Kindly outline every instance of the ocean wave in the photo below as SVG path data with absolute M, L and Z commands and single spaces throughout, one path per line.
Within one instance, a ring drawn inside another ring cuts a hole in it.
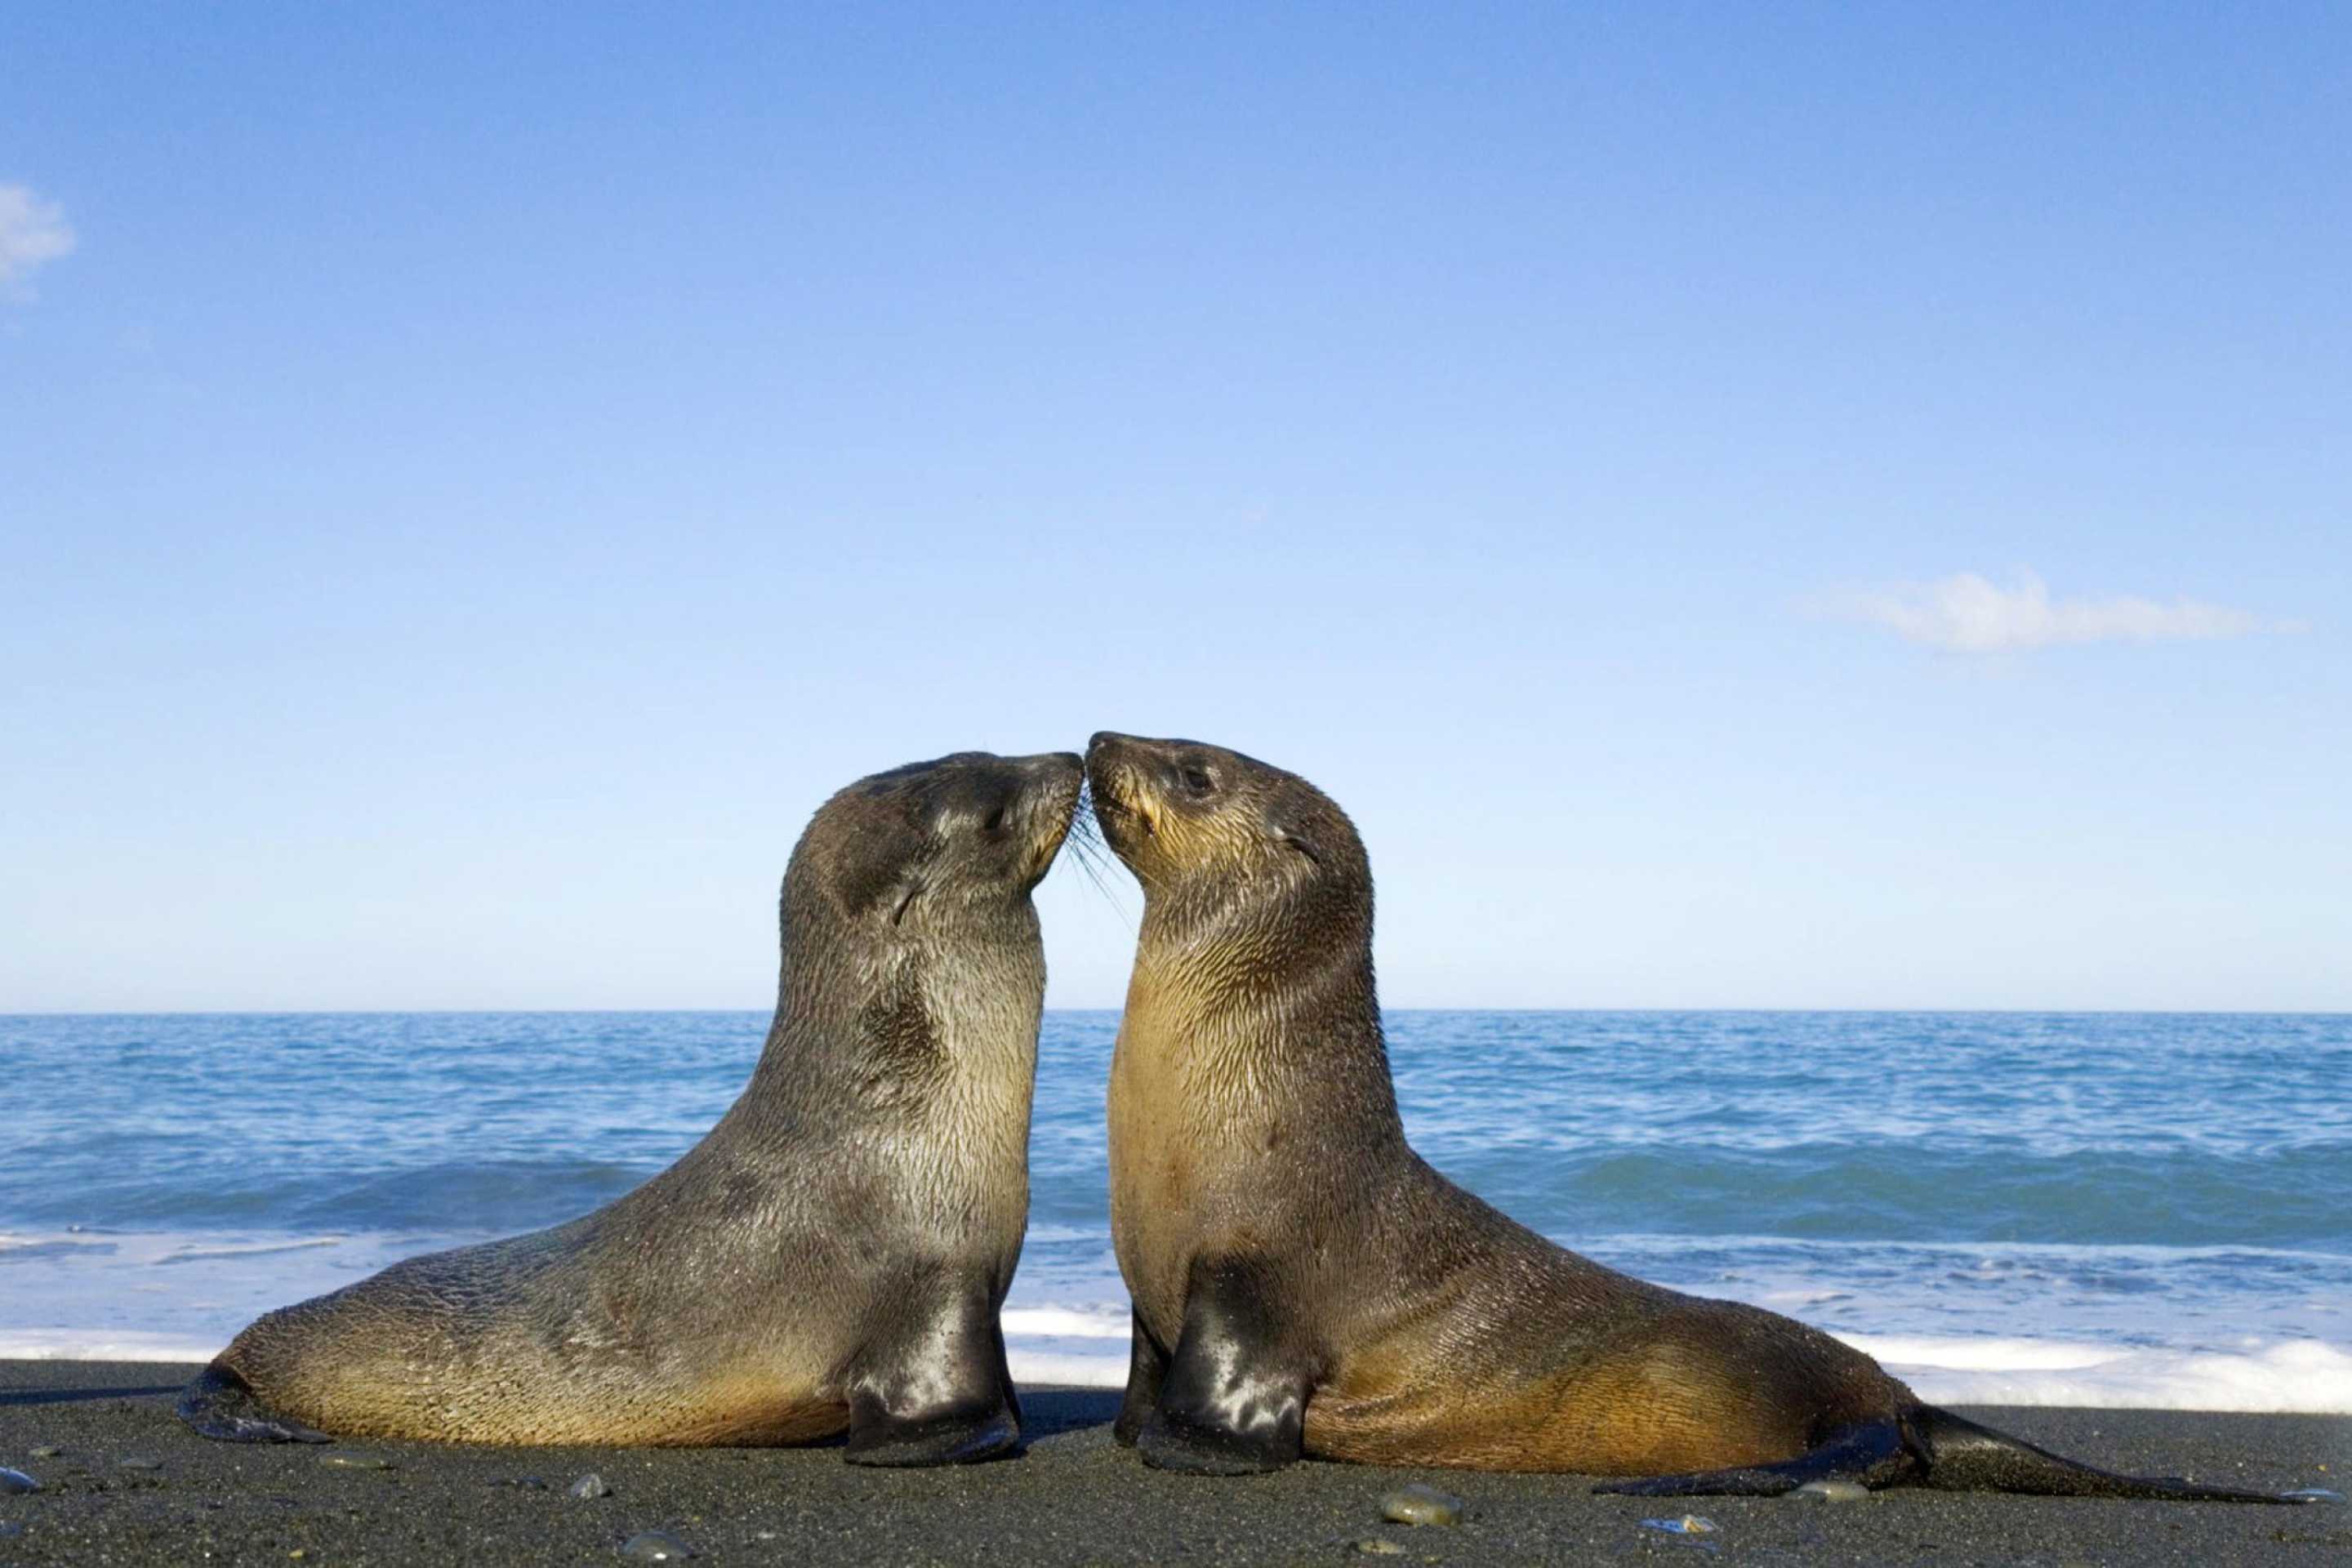
M 2045 1341 L 1903 1336 L 1840 1336 L 1874 1358 L 1931 1404 L 2019 1405 L 2323 1414 L 2352 1414 L 2352 1348 L 2313 1339 L 2251 1344 L 2233 1352 L 2121 1347 Z
M 1669 1229 L 1693 1235 L 1761 1233 L 1791 1237 L 1881 1241 L 2258 1246 L 2351 1250 L 2352 1140 L 2249 1157 L 2179 1145 L 2041 1156 L 1989 1133 L 1961 1151 L 1902 1145 L 1800 1144 L 1760 1152 L 1718 1147 L 1449 1150 L 1437 1139 L 1423 1152 L 1453 1179 L 1523 1223 L 1549 1231 L 1567 1224 L 1591 1230 Z
M 1934 1397 L 2224 1402 L 2285 1409 L 2308 1397 L 2342 1407 L 2335 1354 L 2352 1319 L 2351 1017 L 1941 1015 L 1397 1013 L 1386 1020 L 1401 1107 L 1417 1148 L 1468 1189 L 1589 1257 L 1684 1290 L 1760 1303 L 1867 1343 L 2028 1344 L 1994 1366 L 1916 1362 Z M 656 1173 L 698 1139 L 742 1088 L 767 1020 L 753 1014 L 0 1018 L 12 1115 L 0 1177 L 0 1331 L 193 1352 L 216 1346 L 262 1310 L 346 1284 L 403 1256 L 551 1225 L 590 1211 Z M 1006 1317 L 1015 1365 L 1123 1377 L 1126 1300 L 1109 1239 L 1102 1091 L 1118 1016 L 1055 1013 L 1045 1019 L 1031 1145 L 1032 1226 Z

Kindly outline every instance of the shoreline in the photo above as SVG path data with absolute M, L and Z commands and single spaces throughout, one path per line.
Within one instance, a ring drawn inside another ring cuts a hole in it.
M 1391 1542 L 1409 1561 L 1582 1563 L 1614 1559 L 1801 1563 L 2336 1563 L 2352 1554 L 2352 1510 L 2340 1500 L 2297 1508 L 2031 1498 L 1895 1489 L 1853 1504 L 1745 1498 L 1664 1500 L 1591 1496 L 1583 1478 L 1306 1463 L 1272 1476 L 1213 1481 L 1151 1471 L 1109 1440 L 1117 1393 L 1095 1388 L 1024 1387 L 1027 1453 L 1014 1461 L 950 1470 L 880 1471 L 847 1466 L 834 1449 L 513 1449 L 374 1441 L 321 1448 L 208 1444 L 178 1424 L 172 1406 L 194 1363 L 0 1360 L 0 1465 L 34 1475 L 41 1491 L 0 1497 L 0 1563 L 207 1561 L 214 1563 L 620 1563 L 623 1543 L 646 1529 L 669 1531 L 709 1563 L 1339 1563 L 1360 1560 L 1367 1542 Z M 1966 1415 L 2072 1457 L 2112 1468 L 2280 1489 L 2343 1486 L 2352 1464 L 2352 1416 L 1970 1405 Z M 1412 1529 L 1381 1521 L 1381 1495 L 1416 1479 L 1464 1499 L 1469 1517 L 1461 1527 Z M 1717 1525 L 1702 1535 L 1670 1535 L 1641 1521 L 1689 1513 Z M 610 1496 L 578 1500 L 567 1489 L 592 1470 L 613 1488 Z M 357 1468 L 320 1462 L 344 1453 L 364 1456 Z

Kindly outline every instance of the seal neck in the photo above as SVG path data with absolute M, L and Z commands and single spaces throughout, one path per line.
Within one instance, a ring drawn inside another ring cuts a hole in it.
M 1303 944 L 1255 926 L 1175 929 L 1156 923 L 1148 907 L 1118 1039 L 1118 1050 L 1197 1083 L 1217 1117 L 1243 1123 L 1285 1114 L 1338 1096 L 1351 1103 L 1361 1125 L 1402 1134 L 1381 1025 L 1369 934 L 1318 926 L 1319 940 Z
M 746 1100 L 791 1108 L 796 1123 L 856 1115 L 928 1119 L 940 1104 L 962 1103 L 975 1095 L 1016 1105 L 1024 1130 L 1045 979 L 1034 914 L 1024 902 L 1005 929 L 961 930 L 950 940 L 912 936 L 881 947 L 864 935 L 844 936 L 827 921 L 785 921 L 777 1009 Z

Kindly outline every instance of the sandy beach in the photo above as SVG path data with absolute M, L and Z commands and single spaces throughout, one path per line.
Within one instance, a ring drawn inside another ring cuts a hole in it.
M 835 1450 L 503 1449 L 391 1443 L 253 1448 L 197 1440 L 171 1414 L 178 1386 L 196 1369 L 165 1363 L 0 1362 L 0 1465 L 34 1476 L 38 1492 L 0 1496 L 0 1563 L 553 1563 L 621 1562 L 632 1539 L 659 1530 L 710 1563 L 1338 1563 L 1381 1555 L 1427 1563 L 1743 1562 L 1762 1563 L 2335 1564 L 2352 1557 L 2352 1515 L 2341 1502 L 2273 1508 L 1887 1492 L 1852 1504 L 1791 1500 L 1703 1500 L 1687 1508 L 1591 1494 L 1582 1479 L 1305 1464 L 1271 1477 L 1212 1482 L 1150 1472 L 1109 1440 L 1116 1395 L 1101 1390 L 1025 1390 L 1030 1447 L 1022 1458 L 972 1468 L 886 1473 L 847 1466 Z M 2352 1458 L 2352 1417 L 1979 1406 L 1969 1414 L 2068 1453 L 2118 1468 L 2273 1488 L 2337 1487 Z M 1382 1495 L 1415 1479 L 1445 1489 L 1468 1506 L 1461 1526 L 1413 1528 L 1382 1522 Z M 1675 1535 L 1643 1524 L 1689 1512 L 1713 1522 L 1712 1531 Z M 573 1482 L 593 1472 L 611 1489 L 599 1498 L 572 1496 Z

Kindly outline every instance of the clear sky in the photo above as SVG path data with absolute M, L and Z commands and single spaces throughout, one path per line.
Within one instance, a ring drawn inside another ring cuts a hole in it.
M 1378 872 L 1383 995 L 1397 1005 L 2352 1009 L 2352 14 L 2341 6 L 157 5 L 14 3 L 0 14 L 0 1009 L 762 1006 L 772 999 L 774 884 L 809 811 L 855 775 L 947 750 L 1076 748 L 1100 727 L 1220 741 L 1307 773 L 1356 816 Z M 1042 895 L 1057 1005 L 1117 1003 L 1138 908 L 1058 869 Z

